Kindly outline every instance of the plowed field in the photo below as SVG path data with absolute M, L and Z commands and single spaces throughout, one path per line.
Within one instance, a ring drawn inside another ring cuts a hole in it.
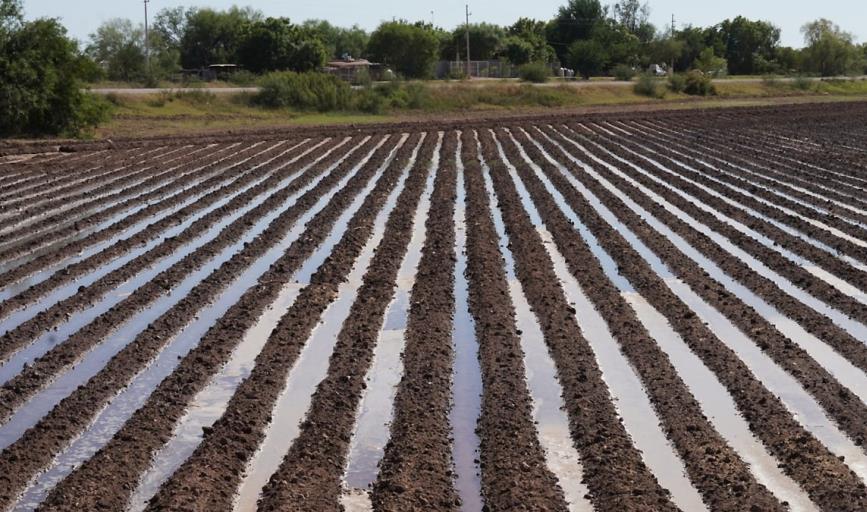
M 380 511 L 689 511 L 867 511 L 867 103 L 664 113 L 609 114 L 265 132 L 176 139 L 148 139 L 18 147 L 0 160 L 0 510 Z

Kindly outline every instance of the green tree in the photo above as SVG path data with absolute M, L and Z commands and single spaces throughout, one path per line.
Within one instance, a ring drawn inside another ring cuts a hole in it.
M 112 80 L 127 81 L 141 80 L 146 75 L 146 58 L 144 46 L 144 33 L 142 27 L 136 26 L 129 20 L 123 19 L 111 19 L 100 25 L 94 33 L 90 35 L 90 42 L 86 49 L 86 53 L 106 70 L 108 78 Z
M 725 55 L 725 43 L 719 31 L 718 27 L 708 27 L 706 28 L 687 26 L 675 32 L 675 39 L 680 43 L 681 49 L 680 55 L 675 60 L 675 71 L 681 72 L 689 70 L 705 48 L 710 47 L 714 50 L 715 55 Z
M 576 41 L 589 39 L 597 26 L 605 21 L 607 12 L 598 0 L 569 0 L 568 4 L 559 8 L 557 15 L 548 26 L 547 40 L 555 49 L 561 61 L 567 61 L 571 53 L 571 45 Z
M 382 23 L 372 34 L 368 46 L 368 53 L 372 59 L 383 63 L 392 67 L 395 71 L 408 78 L 426 78 L 431 76 L 433 68 L 439 54 L 439 40 L 437 34 L 431 27 L 410 24 L 404 21 Z
M 695 61 L 693 65 L 694 68 L 710 76 L 717 76 L 724 75 L 729 67 L 726 59 L 716 56 L 713 49 L 709 47 L 704 49 Z
M 804 35 L 806 46 L 803 51 L 805 69 L 809 72 L 816 73 L 822 76 L 834 76 L 854 72 L 859 72 L 860 60 L 859 50 L 854 44 L 854 37 L 829 20 L 821 19 L 804 25 L 802 29 Z
M 620 64 L 632 67 L 639 64 L 642 48 L 641 41 L 625 27 L 610 19 L 597 25 L 591 36 L 592 40 L 600 44 L 605 50 L 607 56 L 606 63 L 603 70 L 606 71 L 610 68 Z
M 546 37 L 546 22 L 526 18 L 521 18 L 514 24 L 506 29 L 507 36 L 503 43 L 502 54 L 511 62 L 519 65 L 531 62 L 552 62 L 556 56 L 554 49 L 548 43 Z
M 650 12 L 650 8 L 648 3 L 643 4 L 638 0 L 619 0 L 613 7 L 613 13 L 615 22 L 637 37 L 642 43 L 646 43 L 652 40 L 655 35 L 655 27 L 649 22 Z
M 777 49 L 775 61 L 779 72 L 786 74 L 792 74 L 800 72 L 803 70 L 803 56 L 801 51 L 790 47 L 781 47 Z
M 320 39 L 327 48 L 330 57 L 335 58 L 342 58 L 346 55 L 356 58 L 361 58 L 365 56 L 366 48 L 370 37 L 368 33 L 357 25 L 347 28 L 337 27 L 324 20 L 307 20 L 301 25 L 306 29 Z
M 20 2 L 13 0 L 0 0 L 0 136 L 76 134 L 103 121 L 108 116 L 108 107 L 105 102 L 83 92 L 81 77 L 85 74 L 84 61 L 78 51 L 77 43 L 66 36 L 66 32 L 56 19 L 42 19 L 24 22 Z
M 186 12 L 186 24 L 180 46 L 181 65 L 186 68 L 201 68 L 212 64 L 233 63 L 237 60 L 239 47 L 245 34 L 253 23 L 263 20 L 262 14 L 250 8 L 241 9 L 233 7 L 227 11 L 218 11 L 210 9 L 192 9 Z
M 496 25 L 485 23 L 470 24 L 469 28 L 471 60 L 490 60 L 496 58 L 502 52 L 506 37 L 505 29 Z M 461 55 L 462 59 L 466 59 L 466 25 L 457 27 L 452 33 L 449 40 L 440 47 L 441 58 L 445 60 L 453 60 L 457 54 Z
M 610 61 L 609 55 L 606 50 L 605 46 L 597 40 L 589 39 L 576 41 L 569 47 L 567 63 L 578 73 L 586 79 L 602 73 Z
M 739 16 L 732 20 L 726 20 L 718 26 L 718 31 L 725 47 L 724 53 L 717 53 L 728 61 L 729 72 L 733 74 L 745 74 L 749 75 L 768 72 L 767 64 L 774 60 L 780 39 L 780 29 L 768 22 L 762 21 L 753 21 L 741 16 Z
M 256 73 L 287 70 L 303 72 L 318 69 L 326 62 L 328 55 L 325 46 L 311 30 L 295 26 L 286 18 L 268 18 L 264 20 L 252 23 L 239 45 L 238 54 L 238 62 L 247 69 Z

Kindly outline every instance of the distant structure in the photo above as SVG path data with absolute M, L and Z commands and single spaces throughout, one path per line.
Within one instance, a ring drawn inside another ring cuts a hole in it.
M 180 74 L 182 78 L 188 78 L 195 77 L 203 81 L 211 81 L 228 78 L 233 74 L 241 70 L 241 66 L 234 64 L 213 64 L 206 67 L 195 69 L 183 69 Z
M 334 75 L 343 80 L 352 83 L 360 83 L 369 80 L 380 80 L 393 78 L 393 72 L 381 63 L 373 63 L 365 59 L 355 59 L 348 55 L 344 55 L 341 59 L 329 61 L 323 69 L 323 72 Z

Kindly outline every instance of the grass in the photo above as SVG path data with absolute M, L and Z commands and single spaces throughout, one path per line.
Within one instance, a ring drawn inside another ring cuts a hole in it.
M 867 80 L 837 80 L 811 83 L 805 88 L 792 81 L 770 79 L 751 82 L 716 81 L 717 97 L 697 98 L 668 91 L 663 98 L 650 98 L 636 93 L 632 87 L 616 86 L 602 82 L 576 87 L 564 84 L 541 87 L 513 82 L 491 81 L 481 85 L 471 82 L 453 82 L 448 86 L 426 86 L 415 108 L 387 107 L 379 115 L 356 112 L 311 113 L 282 109 L 266 109 L 252 105 L 250 94 L 214 94 L 202 91 L 140 95 L 108 95 L 109 100 L 115 104 L 113 119 L 96 131 L 96 137 L 127 137 L 182 134 L 288 126 L 357 124 L 412 120 L 520 113 L 539 113 L 549 111 L 574 112 L 599 107 L 657 109 L 707 108 L 725 106 L 751 106 L 783 102 L 840 101 L 867 98 Z

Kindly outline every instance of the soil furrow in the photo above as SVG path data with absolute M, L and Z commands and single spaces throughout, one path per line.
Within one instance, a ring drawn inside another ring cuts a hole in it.
M 101 372 L 63 401 L 34 428 L 2 454 L 0 465 L 10 463 L 16 448 L 28 446 L 44 447 L 38 457 L 29 452 L 29 467 L 36 468 L 49 462 L 53 452 L 64 444 L 57 437 L 57 431 L 64 432 L 66 439 L 87 427 L 89 420 L 114 393 L 113 388 L 127 382 L 156 355 L 172 336 L 190 322 L 201 308 L 210 302 L 241 272 L 282 238 L 300 216 L 349 173 L 353 164 L 347 161 L 340 169 L 330 174 L 315 187 L 300 198 L 261 234 L 201 283 L 169 312 L 153 323 L 109 362 Z M 91 462 L 107 455 L 101 462 L 85 463 L 53 492 L 45 503 L 48 508 L 67 506 L 88 509 L 109 498 L 99 492 L 82 495 L 76 492 L 77 485 L 93 484 L 87 471 L 96 469 L 100 474 L 96 482 L 99 487 L 108 481 L 126 478 L 128 485 L 112 487 L 118 491 L 116 506 L 110 508 L 121 509 L 128 496 L 123 489 L 133 492 L 134 475 L 138 475 L 149 460 L 149 455 L 134 462 L 130 456 L 122 456 L 114 460 L 123 461 L 123 467 L 106 472 L 113 443 L 119 439 L 128 439 L 122 430 Z M 195 393 L 193 376 L 183 371 L 189 365 L 206 364 L 210 370 L 196 376 L 203 380 L 226 359 L 228 352 L 215 353 L 214 342 L 232 344 L 232 339 L 223 339 L 224 332 L 213 333 L 213 327 L 195 349 L 186 356 L 176 370 L 153 394 L 159 396 L 166 386 L 180 386 L 180 394 Z M 186 401 L 161 402 L 159 413 L 147 413 L 147 405 L 133 416 L 124 426 L 131 428 L 143 413 L 146 418 L 146 431 L 151 432 L 158 427 L 155 417 L 169 424 L 165 403 L 175 403 L 182 411 Z M 273 278 L 283 267 L 278 260 L 266 274 Z M 51 498 L 65 493 L 76 495 L 74 500 L 63 497 L 56 501 Z M 272 209 L 275 205 L 262 203 L 263 212 Z M 254 286 L 245 295 L 258 294 L 259 288 Z M 230 312 L 220 320 L 225 329 Z M 70 414 L 77 418 L 72 425 L 66 419 Z M 157 444 L 167 439 L 163 433 L 157 437 Z M 95 500 L 90 506 L 82 505 L 83 500 Z M 353 188 L 351 180 L 343 193 Z M 241 231 L 245 230 L 246 223 L 240 223 Z M 210 340 L 206 347 L 201 343 Z
M 867 291 L 867 272 L 854 267 L 839 257 L 810 243 L 806 240 L 760 218 L 740 207 L 736 207 L 696 185 L 697 181 L 690 182 L 683 178 L 692 179 L 689 171 L 682 170 L 678 172 L 679 164 L 654 152 L 653 158 L 672 172 L 661 171 L 654 164 L 645 167 L 654 176 L 671 184 L 707 205 L 774 241 L 782 247 L 812 262 L 836 276 L 856 286 L 863 291 Z M 629 159 L 629 153 L 621 150 L 603 138 L 571 131 L 570 136 L 585 137 L 615 153 L 619 151 L 622 158 Z
M 750 176 L 763 177 L 776 188 L 788 191 L 805 190 L 811 194 L 799 191 L 798 195 L 819 206 L 829 208 L 831 212 L 854 219 L 862 219 L 866 217 L 863 213 L 854 212 L 850 209 L 867 210 L 867 203 L 859 197 L 864 191 L 850 189 L 844 186 L 841 191 L 831 185 L 835 180 L 816 171 L 810 172 L 792 167 L 757 162 L 735 157 L 730 147 L 725 153 L 721 150 L 715 150 L 709 144 L 690 146 L 681 145 L 677 139 L 665 133 L 651 129 L 637 123 L 632 125 L 626 125 L 631 133 L 638 133 L 652 140 L 660 140 L 670 147 L 677 148 L 678 152 L 707 160 L 713 160 L 727 168 L 740 168 Z M 828 199 L 839 202 L 836 206 L 827 203 Z M 816 183 L 816 178 L 821 178 L 821 183 Z M 701 151 L 693 148 L 700 147 Z
M 224 228 L 218 235 L 159 274 L 43 356 L 39 357 L 0 389 L 0 417 L 7 418 L 14 409 L 46 383 L 57 372 L 78 360 L 81 355 L 110 334 L 127 320 L 156 300 L 192 272 L 206 264 L 212 256 L 228 246 L 250 227 L 310 183 L 328 167 L 321 165 L 316 165 L 307 170 L 282 189 L 274 191 L 260 204 Z M 278 184 L 280 179 L 288 179 L 308 162 L 301 160 L 283 170 L 258 191 L 254 189 L 237 197 L 224 207 L 225 211 L 217 210 L 197 221 L 193 226 L 201 222 L 204 231 L 211 223 L 209 217 L 218 218 L 242 207 L 251 200 Z M 80 304 L 76 302 L 88 293 L 82 292 L 39 314 L 11 333 L 10 337 L 32 331 L 37 335 L 44 331 L 44 317 L 55 318 L 58 310 L 69 310 L 70 303 L 75 303 L 82 307 L 87 307 L 88 303 Z M 179 236 L 160 245 L 151 252 L 165 254 L 177 251 L 183 244 L 180 240 L 189 241 L 192 227 Z M 116 281 L 112 276 L 134 265 L 135 261 L 105 276 L 89 287 L 86 292 L 107 291 Z M 296 203 L 286 215 L 294 219 L 302 215 Z M 324 187 L 338 178 L 329 175 L 316 186 Z
M 75 471 L 50 494 L 44 505 L 46 510 L 69 509 L 71 501 L 88 503 L 107 502 L 115 509 L 122 509 L 135 488 L 136 480 L 148 467 L 152 454 L 168 440 L 175 425 L 182 415 L 188 403 L 230 356 L 236 344 L 243 340 L 244 333 L 275 298 L 280 289 L 326 236 L 332 224 L 347 204 L 373 176 L 390 151 L 387 146 L 379 146 L 365 166 L 354 176 L 349 174 L 355 164 L 347 160 L 336 174 L 344 175 L 350 178 L 345 187 L 331 198 L 326 209 L 321 212 L 308 224 L 305 231 L 256 283 L 218 320 L 179 364 L 173 373 L 156 388 L 143 407 L 137 410 L 110 442 L 91 459 Z M 107 480 L 113 482 L 111 495 L 100 492 Z M 309 208 L 314 200 L 312 196 L 309 201 L 298 204 L 302 208 Z
M 0 303 L 0 314 L 8 315 L 10 311 L 17 310 L 53 294 L 58 288 L 74 281 L 79 283 L 85 276 L 90 283 L 119 267 L 118 263 L 124 261 L 123 257 L 131 257 L 146 253 L 148 249 L 158 243 L 158 236 L 169 237 L 202 216 L 206 215 L 240 193 L 253 193 L 264 190 L 286 178 L 285 171 L 294 170 L 278 167 L 262 170 L 259 165 L 233 173 L 221 173 L 168 200 L 158 208 L 151 209 L 150 221 L 154 219 L 154 212 L 183 205 L 184 195 L 188 202 L 192 197 L 195 201 L 176 211 L 169 211 L 161 218 L 146 226 L 140 218 L 138 226 L 125 221 L 127 228 L 113 226 L 108 229 L 122 233 L 135 226 L 142 228 L 124 239 L 109 244 L 110 240 L 97 245 L 93 249 L 105 248 L 67 266 Z M 32 280 L 36 265 L 26 265 L 12 271 L 0 278 L 0 283 L 4 283 L 6 275 L 11 280 L 12 276 L 29 277 L 28 281 Z M 296 155 L 294 149 L 285 155 L 291 161 L 305 157 L 305 163 L 311 158 L 321 158 L 323 154 L 308 147 Z M 75 248 L 80 251 L 91 244 L 76 244 Z M 50 259 L 40 259 L 36 263 L 49 263 Z M 198 192 L 199 198 L 189 192 Z
M 0 195 L 4 200 L 15 197 L 17 192 L 25 192 L 45 184 L 50 184 L 66 178 L 69 172 L 94 171 L 109 172 L 105 169 L 115 162 L 122 162 L 129 160 L 146 151 L 146 148 L 130 148 L 130 149 L 112 152 L 108 151 L 101 151 L 90 153 L 83 153 L 73 158 L 43 166 L 38 169 L 31 169 L 20 174 L 16 182 L 0 186 Z M 35 163 L 25 163 L 24 166 L 35 166 Z
M 647 343 L 652 338 L 610 282 L 606 281 L 606 291 L 600 286 L 587 293 L 608 322 L 611 332 L 620 343 L 622 350 L 641 377 L 664 426 L 685 463 L 693 482 L 712 510 L 742 510 L 753 503 L 769 510 L 779 508 L 774 497 L 755 480 L 747 467 L 704 417 L 698 404 L 664 353 L 654 344 Z M 532 271 L 539 272 L 538 265 L 525 270 L 528 282 L 557 284 L 548 256 L 531 225 L 524 228 L 525 243 L 533 247 L 533 262 L 546 261 L 548 275 L 545 279 L 533 278 Z M 525 165 L 517 165 L 516 169 L 528 187 L 531 195 L 546 201 L 547 210 L 554 212 L 555 205 L 541 183 Z M 551 173 L 550 166 L 526 144 L 522 144 L 523 148 L 539 166 Z M 502 204 L 507 205 L 514 201 L 521 202 L 513 185 L 501 178 L 510 195 Z M 521 162 L 517 148 L 507 140 L 505 146 L 512 162 Z M 550 317 L 548 326 L 553 332 L 557 329 L 553 317 L 563 325 L 562 314 Z M 526 214 L 519 216 L 515 214 L 515 219 L 530 224 Z M 589 285 L 590 276 L 578 281 L 585 286 Z M 550 304 L 552 300 L 539 298 L 538 304 Z M 556 239 L 564 230 L 562 224 L 558 233 L 552 230 Z M 648 497 L 659 499 L 663 496 L 658 492 Z M 575 238 L 574 228 L 570 237 Z M 574 319 L 567 311 L 567 318 Z
M 252 154 L 257 151 L 262 152 L 261 147 L 251 145 L 233 153 L 234 147 L 230 146 L 225 147 L 204 159 L 206 163 L 202 165 L 197 165 L 200 160 L 194 157 L 171 169 L 187 176 L 176 182 L 165 185 L 148 194 L 141 195 L 134 200 L 126 202 L 117 208 L 101 211 L 89 216 L 83 216 L 72 223 L 57 226 L 53 229 L 23 237 L 9 247 L 0 250 L 0 261 L 7 262 L 11 260 L 31 253 L 49 243 L 54 243 L 70 240 L 83 231 L 91 230 L 103 223 L 113 220 L 125 207 L 159 198 L 175 188 L 180 183 L 184 183 L 194 180 L 199 175 L 209 175 L 213 172 L 224 172 L 249 158 L 248 153 Z M 229 152 L 228 155 L 220 156 L 224 152 Z M 216 166 L 224 162 L 222 167 Z M 215 156 L 219 158 L 212 161 Z
M 684 493 L 684 489 L 693 487 L 688 480 L 667 480 L 668 484 L 679 486 L 672 497 L 652 473 L 659 467 L 659 461 L 648 460 L 649 468 L 644 464 L 636 439 L 631 441 L 613 404 L 629 397 L 615 393 L 619 379 L 602 373 L 613 371 L 610 366 L 606 370 L 598 339 L 592 344 L 584 337 L 595 332 L 585 333 L 577 320 L 584 322 L 596 321 L 569 302 L 553 269 L 548 252 L 542 242 L 541 233 L 547 233 L 538 218 L 537 210 L 519 175 L 528 173 L 527 163 L 518 155 L 517 149 L 506 133 L 499 131 L 495 142 L 487 133 L 484 141 L 490 145 L 500 144 L 502 162 L 497 162 L 494 184 L 500 197 L 499 204 L 504 213 L 513 252 L 516 256 L 517 272 L 540 324 L 557 368 L 566 408 L 572 420 L 572 442 L 581 448 L 585 480 L 597 509 L 626 508 L 676 509 L 669 500 L 673 500 L 685 509 L 703 509 L 702 501 L 695 490 Z M 683 464 L 672 450 L 672 464 L 683 472 Z M 602 483 L 615 479 L 623 483 L 614 489 Z M 657 421 L 655 413 L 651 410 L 645 421 Z
M 9 354 L 37 337 L 40 333 L 65 321 L 67 313 L 92 307 L 93 301 L 103 296 L 112 288 L 124 283 L 142 271 L 149 268 L 166 257 L 175 254 L 177 250 L 207 231 L 216 221 L 246 206 L 248 201 L 258 196 L 279 180 L 275 177 L 271 183 L 264 182 L 196 221 L 179 235 L 162 241 L 153 249 L 104 276 L 94 283 L 79 291 L 78 295 L 71 297 L 40 311 L 32 317 L 25 316 L 25 321 L 19 324 L 12 330 L 4 333 L 0 340 L 0 352 L 5 359 Z M 12 313 L 33 302 L 24 293 L 0 304 L 0 318 L 6 318 Z M 264 152 L 246 163 L 260 168 L 273 159 L 274 155 Z
M 502 256 L 497 245 L 497 236 L 482 173 L 488 171 L 472 131 L 462 133 L 462 158 L 465 168 L 465 186 L 467 198 L 469 305 L 475 321 L 483 383 L 482 407 L 478 425 L 481 447 L 482 492 L 487 510 L 567 510 L 565 500 L 554 476 L 548 469 L 532 418 L 531 399 L 527 388 L 519 333 L 516 326 L 514 307 L 509 299 L 509 286 L 505 277 Z
M 374 350 L 384 319 L 386 310 L 394 295 L 395 281 L 412 235 L 414 214 L 422 197 L 430 168 L 432 145 L 438 137 L 429 135 L 423 152 L 409 171 L 409 175 L 386 224 L 383 238 L 376 249 L 376 253 L 366 270 L 357 298 L 339 332 L 325 379 L 318 385 L 300 431 L 278 469 L 263 490 L 259 505 L 260 510 L 339 511 L 343 476 L 357 409 L 363 390 L 364 378 L 373 359 Z
M 53 266 L 73 258 L 101 244 L 109 244 L 99 257 L 88 259 L 86 266 L 76 267 L 68 265 L 62 271 L 64 278 L 74 278 L 97 267 L 110 259 L 133 250 L 155 234 L 177 225 L 192 214 L 200 211 L 256 181 L 259 176 L 256 165 L 241 170 L 235 176 L 228 167 L 223 170 L 218 170 L 216 174 L 171 196 L 149 205 L 133 214 L 70 243 L 53 249 L 26 261 L 0 275 L 0 286 L 6 287 Z M 160 213 L 183 204 L 196 196 L 202 196 L 186 206 L 164 218 L 147 225 L 144 229 L 123 240 L 118 238 L 135 226 L 150 221 Z M 155 193 L 174 192 L 174 184 L 169 184 Z M 295 148 L 298 152 L 312 150 L 310 145 Z M 323 151 L 317 145 L 326 143 L 326 139 L 312 145 L 318 152 Z M 119 239 L 111 244 L 112 237 Z
M 863 483 L 855 474 L 798 424 L 779 399 L 765 389 L 739 357 L 716 337 L 693 311 L 676 297 L 633 249 L 557 171 L 551 171 L 547 174 L 571 206 L 583 219 L 606 250 L 618 262 L 620 272 L 661 312 L 665 314 L 672 326 L 727 387 L 755 433 L 781 462 L 788 475 L 802 485 L 816 503 L 829 510 L 858 510 L 867 499 Z M 642 221 L 581 170 L 570 164 L 570 160 L 555 147 L 549 147 L 549 151 L 574 176 L 595 195 L 629 227 L 638 229 L 637 234 L 665 260 L 673 260 L 678 250 L 672 246 L 661 252 L 657 244 L 669 244 L 665 240 L 642 229 Z M 739 314 L 749 317 L 747 307 L 736 304 L 731 295 L 698 270 L 693 270 L 696 283 L 689 283 L 693 289 L 722 312 L 736 308 Z M 771 327 L 763 329 L 753 326 L 743 331 L 749 335 L 760 337 L 759 343 L 767 349 L 779 334 L 773 336 Z M 789 342 L 784 347 L 797 354 L 794 344 Z M 573 250 L 561 249 L 567 258 L 574 254 Z M 852 405 L 851 394 L 839 388 L 849 397 Z M 731 318 L 737 326 L 740 318 Z M 580 275 L 576 267 L 572 273 Z
M 604 167 L 598 167 L 597 172 L 639 204 L 667 224 L 693 246 L 698 248 L 725 271 L 795 321 L 809 332 L 834 348 L 861 369 L 867 371 L 867 348 L 863 343 L 818 311 L 809 307 L 779 288 L 773 280 L 759 274 L 745 262 L 725 250 L 700 230 L 702 225 L 692 226 L 652 200 L 646 195 Z M 863 322 L 867 319 L 867 306 L 852 299 L 770 250 L 679 197 L 657 183 L 632 175 L 644 184 L 650 183 L 649 188 L 718 233 L 722 234 L 751 253 L 759 255 L 759 259 L 777 272 L 791 279 L 793 283 Z M 864 330 L 864 326 L 853 326 L 854 331 Z M 597 155 L 601 159 L 606 160 L 605 155 Z M 616 167 L 616 162 L 608 162 Z
M 112 189 L 111 185 L 119 180 L 134 176 L 141 171 L 151 166 L 156 162 L 168 163 L 178 158 L 187 147 L 164 150 L 160 148 L 140 154 L 137 161 L 105 171 L 78 173 L 73 174 L 61 180 L 51 183 L 44 183 L 27 191 L 11 201 L 4 201 L 0 206 L 0 210 L 3 214 L 18 213 L 23 213 L 53 202 L 56 206 L 81 198 L 83 193 L 97 194 Z M 26 204 L 25 209 L 21 209 L 21 204 Z M 200 151 L 206 148 L 202 148 L 193 151 Z
M 453 291 L 454 249 L 455 234 L 452 220 L 455 204 L 457 135 L 452 132 L 445 135 L 429 213 L 425 228 L 427 235 L 411 296 L 411 302 L 402 358 L 404 371 L 394 399 L 394 414 L 390 428 L 390 436 L 371 495 L 371 500 L 375 509 L 385 511 L 457 511 L 460 504 L 452 480 L 452 465 L 449 420 L 453 351 L 451 335 L 452 315 L 455 303 Z M 425 417 L 423 423 L 416 420 Z
M 14 219 L 0 219 L 0 246 L 5 250 L 44 232 L 54 231 L 89 217 L 107 218 L 111 213 L 122 213 L 141 201 L 142 196 L 150 197 L 153 191 L 161 189 L 165 185 L 179 182 L 202 174 L 194 170 L 190 172 L 178 172 L 175 165 L 171 167 L 149 167 L 134 176 L 119 180 L 118 187 L 106 191 L 103 195 L 87 193 L 82 193 L 78 201 L 72 200 L 61 202 L 58 208 L 48 204 L 42 205 L 47 209 L 28 215 L 32 221 L 19 222 Z M 187 154 L 187 160 L 196 156 Z

